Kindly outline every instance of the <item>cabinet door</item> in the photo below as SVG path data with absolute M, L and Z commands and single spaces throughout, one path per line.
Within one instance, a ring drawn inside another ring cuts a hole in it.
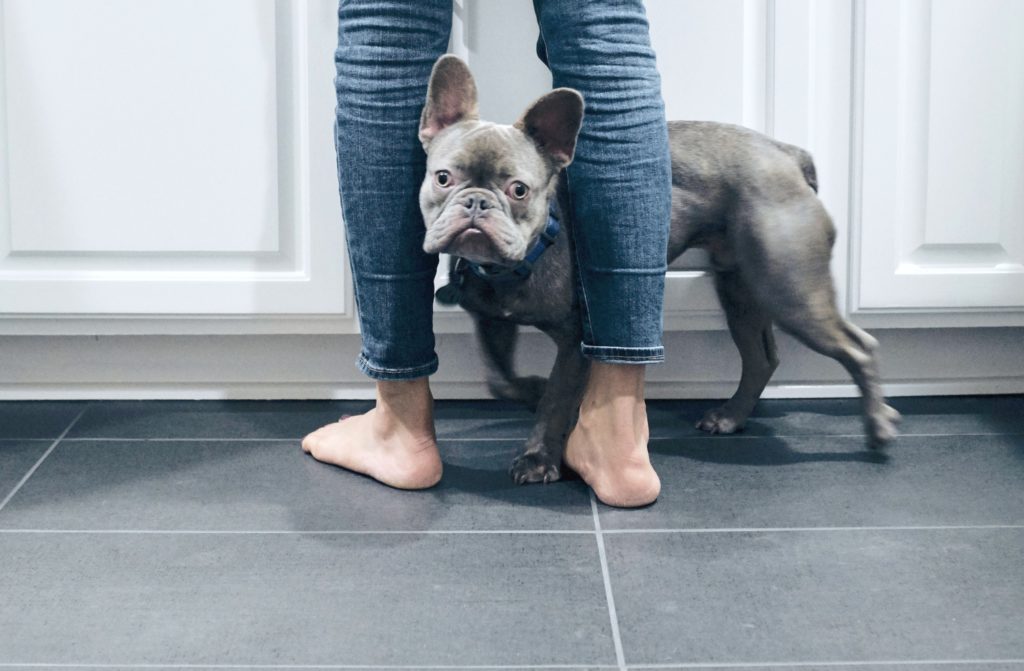
M 1024 39 L 1024 4 L 1016 0 L 900 0 L 868 0 L 859 7 L 855 30 L 860 66 L 854 110 L 855 131 L 862 135 L 854 158 L 855 178 L 859 178 L 859 211 L 854 218 L 853 309 L 866 323 L 884 325 L 1024 325 Z
M 34 315 L 93 318 L 93 323 L 165 315 L 173 332 L 186 316 L 256 317 L 293 314 L 328 315 L 344 321 L 347 313 L 342 240 L 331 138 L 334 2 L 319 0 L 178 0 L 169 3 L 128 0 L 0 0 L 0 195 L 0 312 L 23 325 Z

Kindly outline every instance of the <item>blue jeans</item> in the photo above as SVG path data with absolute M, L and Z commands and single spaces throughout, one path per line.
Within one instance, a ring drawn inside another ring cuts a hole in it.
M 573 211 L 580 299 L 583 310 L 583 355 L 611 363 L 645 364 L 663 361 L 662 309 L 671 203 L 671 176 L 667 132 L 659 77 L 641 0 L 608 2 L 592 0 L 534 0 L 541 36 L 537 51 L 552 72 L 554 86 L 572 87 L 583 94 L 587 108 L 573 163 L 567 171 Z M 336 143 L 340 189 L 363 341 L 357 367 L 374 379 L 409 379 L 433 374 L 438 365 L 432 328 L 433 282 L 438 258 L 421 251 L 425 229 L 418 207 L 418 190 L 425 171 L 425 158 L 418 137 L 418 125 L 433 62 L 446 51 L 451 27 L 451 0 L 340 0 L 336 84 L 337 94 Z

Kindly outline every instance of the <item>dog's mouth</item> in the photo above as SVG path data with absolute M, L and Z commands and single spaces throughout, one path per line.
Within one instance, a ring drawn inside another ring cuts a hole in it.
M 472 225 L 456 235 L 446 247 L 445 251 L 450 254 L 455 255 L 476 263 L 503 264 L 507 262 L 491 235 Z
M 515 266 L 522 257 L 520 250 L 522 243 L 519 232 L 505 213 L 495 209 L 483 213 L 469 213 L 445 209 L 428 225 L 423 247 L 430 254 L 444 253 L 463 258 L 474 263 Z
M 466 244 L 480 244 L 477 241 L 490 243 L 488 236 L 478 228 L 471 227 L 458 234 L 450 244 L 449 248 L 456 248 L 461 245 Z

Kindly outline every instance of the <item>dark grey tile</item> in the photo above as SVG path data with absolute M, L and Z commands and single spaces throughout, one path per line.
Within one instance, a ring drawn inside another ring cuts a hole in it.
M 525 440 L 529 435 L 536 418 L 532 412 L 523 404 L 496 400 L 472 401 L 447 400 L 435 402 L 435 426 L 439 438 L 462 439 L 478 438 L 497 439 L 518 439 Z
M 39 401 L 14 401 L 10 402 L 0 402 L 0 439 L 54 439 L 61 435 L 87 405 L 83 402 Z
M 860 661 L 1024 659 L 1024 638 L 1020 634 L 1024 611 L 1024 530 L 977 530 L 752 532 L 724 533 L 616 534 L 604 536 L 626 660 L 629 664 L 856 662 Z
M 995 396 L 949 396 L 894 398 L 891 403 L 904 414 L 903 428 L 908 434 L 963 433 L 1024 433 L 1024 394 Z
M 631 512 L 602 507 L 599 512 L 603 528 L 711 528 L 1024 524 L 1024 436 L 986 436 L 903 437 L 884 457 L 866 450 L 857 438 L 837 437 L 736 438 L 727 436 L 651 441 L 652 462 L 663 482 L 661 497 L 652 507 Z
M 589 535 L 523 535 L 69 534 L 0 533 L 0 555 L 6 559 L 0 578 L 0 649 L 7 662 L 52 664 L 364 664 L 369 665 L 614 664 L 614 652 L 595 539 Z
M 0 440 L 0 502 L 2 502 L 38 459 L 42 456 L 53 442 L 48 440 Z
M 67 435 L 71 438 L 93 437 L 110 438 L 291 438 L 298 439 L 323 425 L 337 420 L 341 415 L 362 411 L 373 406 L 370 402 L 349 401 L 108 401 L 91 404 L 88 410 Z
M 373 407 L 373 401 L 109 401 L 94 403 L 74 428 L 68 437 L 136 438 L 299 438 L 345 414 L 357 414 Z M 524 405 L 498 401 L 436 401 L 435 420 L 438 438 L 526 438 L 534 421 L 533 415 Z
M 326 530 L 395 530 L 594 529 L 587 488 L 578 480 L 547 485 L 516 486 L 506 473 L 519 441 L 440 441 L 446 471 L 440 485 L 428 491 L 412 492 L 391 489 L 362 476 L 318 462 L 302 452 L 298 441 L 114 441 L 64 440 L 0 514 L 0 527 L 31 529 Z
M 1024 433 L 1024 395 L 1001 396 L 895 397 L 888 400 L 904 416 L 900 427 L 902 434 Z M 802 399 L 798 400 L 766 399 L 759 402 L 739 436 L 843 435 L 859 436 L 864 434 L 859 398 L 838 399 Z M 648 412 L 653 437 L 683 437 L 705 435 L 694 426 L 707 410 L 720 405 L 722 401 L 648 401 Z

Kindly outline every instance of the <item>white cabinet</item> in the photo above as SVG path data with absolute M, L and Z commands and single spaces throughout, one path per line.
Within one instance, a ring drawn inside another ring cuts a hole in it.
M 281 324 L 276 315 L 302 315 L 308 321 L 327 316 L 343 331 L 351 320 L 351 302 L 347 292 L 331 134 L 333 114 L 332 57 L 336 21 L 333 3 L 295 0 L 0 0 L 0 87 L 3 103 L 0 107 L 0 297 L 1 327 L 8 332 L 53 331 L 56 316 L 66 333 L 138 329 L 141 321 L 154 331 L 222 329 L 221 317 L 244 318 L 245 323 Z M 206 327 L 195 325 L 197 316 L 212 316 Z
M 859 186 L 859 211 L 854 220 L 855 249 L 853 311 L 877 323 L 893 323 L 902 314 L 916 315 L 918 325 L 1024 324 L 1024 39 L 1024 4 L 1016 0 L 870 1 L 866 3 L 855 25 L 859 53 L 853 121 L 859 132 L 853 158 Z
M 171 395 L 308 396 L 365 394 L 369 386 L 350 364 L 359 343 L 338 201 L 332 133 L 336 0 L 0 0 L 0 395 Z M 669 118 L 713 119 L 747 125 L 813 152 L 824 202 L 839 230 L 832 266 L 844 312 L 882 337 L 884 378 L 907 393 L 1024 390 L 1024 337 L 1021 330 L 950 327 L 1024 325 L 1024 45 L 1024 3 L 1019 0 L 646 0 Z M 452 49 L 469 60 L 479 82 L 483 117 L 510 123 L 551 81 L 533 52 L 537 31 L 530 1 L 456 0 Z M 738 364 L 700 254 L 689 254 L 668 273 L 665 308 L 669 364 L 650 370 L 652 393 L 661 396 L 727 394 L 738 376 Z M 479 396 L 483 388 L 477 359 L 460 355 L 474 345 L 468 319 L 457 311 L 441 311 L 435 322 L 442 364 L 434 385 L 437 396 Z M 841 369 L 782 339 L 783 364 L 769 395 L 854 393 Z M 540 336 L 527 334 L 523 369 L 543 371 L 552 352 Z M 951 352 L 973 352 L 950 367 Z

